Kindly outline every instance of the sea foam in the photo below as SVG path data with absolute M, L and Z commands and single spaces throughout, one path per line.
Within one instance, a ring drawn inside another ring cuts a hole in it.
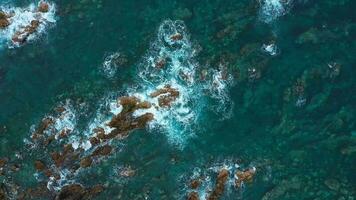
M 274 21 L 278 18 L 286 14 L 291 6 L 293 1 L 294 0 L 259 0 L 260 6 L 261 6 L 260 11 L 260 19 L 265 22 L 268 23 L 270 23 Z

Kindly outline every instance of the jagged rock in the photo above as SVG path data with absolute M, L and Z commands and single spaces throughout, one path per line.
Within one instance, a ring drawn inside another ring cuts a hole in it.
M 225 189 L 225 186 L 229 176 L 229 171 L 226 169 L 222 169 L 219 173 L 217 177 L 216 184 L 213 190 L 209 195 L 207 199 L 210 200 L 218 200 L 223 193 Z
M 173 41 L 183 40 L 181 39 L 183 39 L 183 35 L 179 33 L 174 33 L 176 34 L 171 35 L 170 39 Z
M 151 107 L 151 104 L 148 102 L 140 102 L 139 98 L 133 97 L 120 97 L 119 102 L 123 108 L 121 112 L 112 118 L 112 119 L 107 125 L 111 127 L 111 128 L 115 128 L 110 134 L 110 138 L 114 137 L 120 134 L 122 134 L 127 135 L 129 131 L 131 131 L 138 128 L 144 128 L 149 121 L 153 120 L 153 114 L 149 113 L 146 113 L 140 116 L 136 117 L 132 116 L 133 112 L 139 109 L 147 109 Z
M 0 29 L 3 29 L 9 26 L 10 25 L 10 21 L 8 20 L 8 16 L 5 12 L 1 11 L 0 12 Z
M 244 171 L 237 171 L 235 175 L 235 185 L 238 189 L 239 188 L 241 187 L 243 183 L 247 182 L 251 182 L 252 181 L 256 171 L 254 168 L 249 169 Z
M 194 192 L 190 192 L 188 195 L 188 198 L 186 199 L 191 200 L 199 200 L 199 196 L 198 193 L 193 191 Z
M 6 200 L 7 199 L 6 190 L 5 186 L 2 184 L 0 186 L 0 200 Z
M 100 140 L 96 137 L 91 137 L 89 140 L 92 146 L 96 146 L 96 145 L 100 144 Z
M 56 197 L 55 200 L 87 200 L 92 199 L 97 195 L 101 193 L 104 189 L 104 187 L 100 185 L 97 185 L 91 188 L 85 188 L 79 184 L 73 184 L 71 185 L 67 185 L 62 188 L 60 192 Z
M 191 181 L 190 185 L 191 189 L 197 189 L 200 185 L 201 184 L 200 180 L 196 179 L 195 179 Z
M 169 85 L 167 85 L 162 88 L 150 94 L 150 98 L 151 96 L 153 98 L 158 97 L 158 102 L 160 107 L 170 107 L 172 102 L 173 102 L 178 98 L 180 94 L 179 91 L 173 88 Z
M 63 164 L 64 160 L 64 155 L 63 157 L 60 153 L 56 152 L 52 152 L 51 155 L 51 157 L 57 167 L 59 167 Z
M 40 160 L 36 160 L 34 163 L 35 169 L 38 171 L 42 171 L 46 169 L 46 165 L 41 161 Z
M 38 10 L 40 12 L 45 13 L 49 11 L 49 4 L 46 2 L 42 1 L 39 3 Z
M 155 63 L 155 67 L 160 69 L 164 67 L 166 64 L 166 60 L 163 58 L 159 58 Z
M 106 156 L 110 154 L 112 150 L 112 147 L 108 145 L 103 145 L 105 146 L 101 146 L 96 149 L 95 150 L 92 154 L 92 156 Z
M 48 129 L 51 125 L 53 125 L 54 122 L 52 118 L 44 118 L 41 122 L 37 128 L 35 132 L 35 134 L 42 135 L 44 134 L 44 131 Z
M 8 159 L 7 158 L 3 158 L 1 159 L 0 160 L 0 168 L 4 167 L 8 161 Z
M 80 162 L 80 167 L 85 168 L 90 167 L 92 163 L 92 161 L 91 157 L 87 157 L 83 158 Z
M 87 192 L 81 185 L 77 184 L 73 184 L 71 185 L 67 185 L 62 188 L 60 192 L 55 199 L 58 200 L 80 200 L 84 199 L 85 196 Z
M 26 26 L 24 30 L 25 31 L 19 31 L 14 34 L 12 38 L 12 40 L 14 43 L 18 43 L 21 44 L 25 43 L 30 35 L 37 31 L 38 28 L 40 24 L 40 21 L 38 20 L 32 20 L 30 24 L 31 25 Z

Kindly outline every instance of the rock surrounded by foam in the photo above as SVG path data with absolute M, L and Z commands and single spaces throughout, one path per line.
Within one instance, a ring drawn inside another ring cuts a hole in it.
M 55 5 L 51 3 L 44 1 L 39 1 L 38 5 L 32 4 L 25 8 L 11 7 L 1 7 L 0 10 L 2 10 L 0 14 L 0 42 L 7 45 L 11 48 L 20 46 L 26 43 L 34 40 L 44 33 L 49 25 L 56 23 L 55 16 Z

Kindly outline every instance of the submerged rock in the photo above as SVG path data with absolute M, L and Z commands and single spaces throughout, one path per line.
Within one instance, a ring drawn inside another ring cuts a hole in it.
M 87 157 L 83 158 L 80 162 L 80 167 L 85 168 L 90 167 L 92 163 L 92 161 L 91 157 Z
M 100 185 L 97 185 L 93 187 L 89 188 L 84 188 L 82 185 L 78 184 L 70 184 L 72 185 L 68 185 L 64 186 L 56 197 L 55 200 L 87 200 L 92 199 L 97 195 L 101 193 L 104 189 L 104 187 Z
M 38 171 L 42 171 L 46 169 L 46 165 L 42 162 L 44 161 L 36 160 L 34 163 L 35 169 Z
M 191 192 L 188 194 L 188 198 L 186 199 L 191 200 L 199 200 L 199 196 L 197 192 Z

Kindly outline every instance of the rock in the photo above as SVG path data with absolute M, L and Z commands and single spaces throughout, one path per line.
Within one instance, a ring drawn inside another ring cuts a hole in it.
M 3 184 L 1 184 L 0 187 L 0 200 L 6 200 L 7 198 L 5 185 Z
M 80 167 L 85 168 L 90 167 L 92 163 L 92 161 L 91 157 L 87 157 L 83 158 L 80 162 Z
M 191 189 L 197 189 L 200 185 L 201 184 L 200 180 L 196 179 L 195 179 L 191 181 L 190 185 Z
M 10 21 L 7 19 L 9 18 L 8 14 L 2 11 L 0 11 L 0 29 L 3 29 L 9 26 L 10 25 Z
M 81 185 L 77 184 L 73 184 L 71 185 L 67 185 L 62 188 L 60 192 L 55 199 L 56 200 L 80 200 L 84 199 L 85 196 L 87 192 Z
M 324 184 L 330 189 L 336 191 L 338 191 L 340 187 L 340 184 L 338 180 L 334 179 L 328 179 L 324 181 Z
M 243 171 L 237 171 L 235 175 L 235 187 L 240 188 L 241 188 L 242 184 L 246 182 L 250 182 L 252 181 L 254 176 L 256 172 L 255 168 L 250 168 L 250 169 Z
M 92 187 L 91 187 L 88 192 L 88 198 L 91 199 L 95 196 L 99 194 L 104 191 L 104 187 L 101 185 L 96 185 Z
M 110 154 L 112 150 L 112 147 L 108 145 L 103 145 L 105 146 L 101 146 L 96 149 L 95 150 L 92 154 L 92 156 L 106 156 Z
M 159 106 L 162 107 L 170 107 L 172 102 L 173 102 L 178 98 L 180 94 L 179 91 L 173 88 L 169 85 L 167 85 L 162 88 L 150 94 L 150 98 L 151 96 L 153 98 L 158 97 Z
M 40 21 L 38 20 L 32 20 L 30 24 L 31 25 L 26 26 L 23 31 L 17 31 L 12 37 L 12 41 L 15 43 L 21 44 L 25 43 L 30 35 L 36 32 L 40 24 Z
M 52 152 L 51 155 L 51 157 L 57 167 L 59 167 L 63 164 L 64 160 L 64 158 L 60 153 L 56 152 Z
M 39 12 L 45 13 L 49 11 L 49 4 L 47 2 L 43 1 L 42 0 L 39 4 L 38 9 Z
M 104 187 L 100 185 L 97 185 L 93 187 L 87 189 L 82 186 L 79 184 L 70 184 L 72 185 L 68 185 L 64 186 L 56 197 L 55 200 L 78 200 L 93 199 L 93 198 L 104 190 Z
M 163 58 L 159 58 L 155 63 L 155 67 L 161 69 L 166 65 L 166 60 Z
M 96 146 L 96 145 L 100 144 L 100 140 L 96 137 L 91 137 L 89 140 L 92 146 Z
M 1 159 L 0 160 L 0 168 L 4 167 L 8 161 L 8 159 L 7 158 L 3 158 Z
M 170 39 L 173 41 L 178 41 L 183 39 L 183 35 L 179 33 L 176 33 L 172 35 L 171 34 Z
M 199 196 L 197 192 L 193 191 L 194 192 L 190 192 L 188 195 L 188 198 L 186 199 L 191 200 L 199 200 Z
M 225 189 L 225 186 L 229 176 L 229 171 L 226 169 L 222 169 L 219 173 L 217 177 L 216 184 L 213 190 L 209 195 L 207 199 L 208 200 L 218 200 L 223 193 Z
M 131 167 L 127 167 L 123 169 L 120 171 L 120 176 L 127 177 L 131 177 L 135 175 L 135 170 L 131 169 Z
M 46 165 L 41 161 L 40 160 L 36 160 L 34 163 L 35 169 L 38 171 L 42 171 L 46 169 Z

